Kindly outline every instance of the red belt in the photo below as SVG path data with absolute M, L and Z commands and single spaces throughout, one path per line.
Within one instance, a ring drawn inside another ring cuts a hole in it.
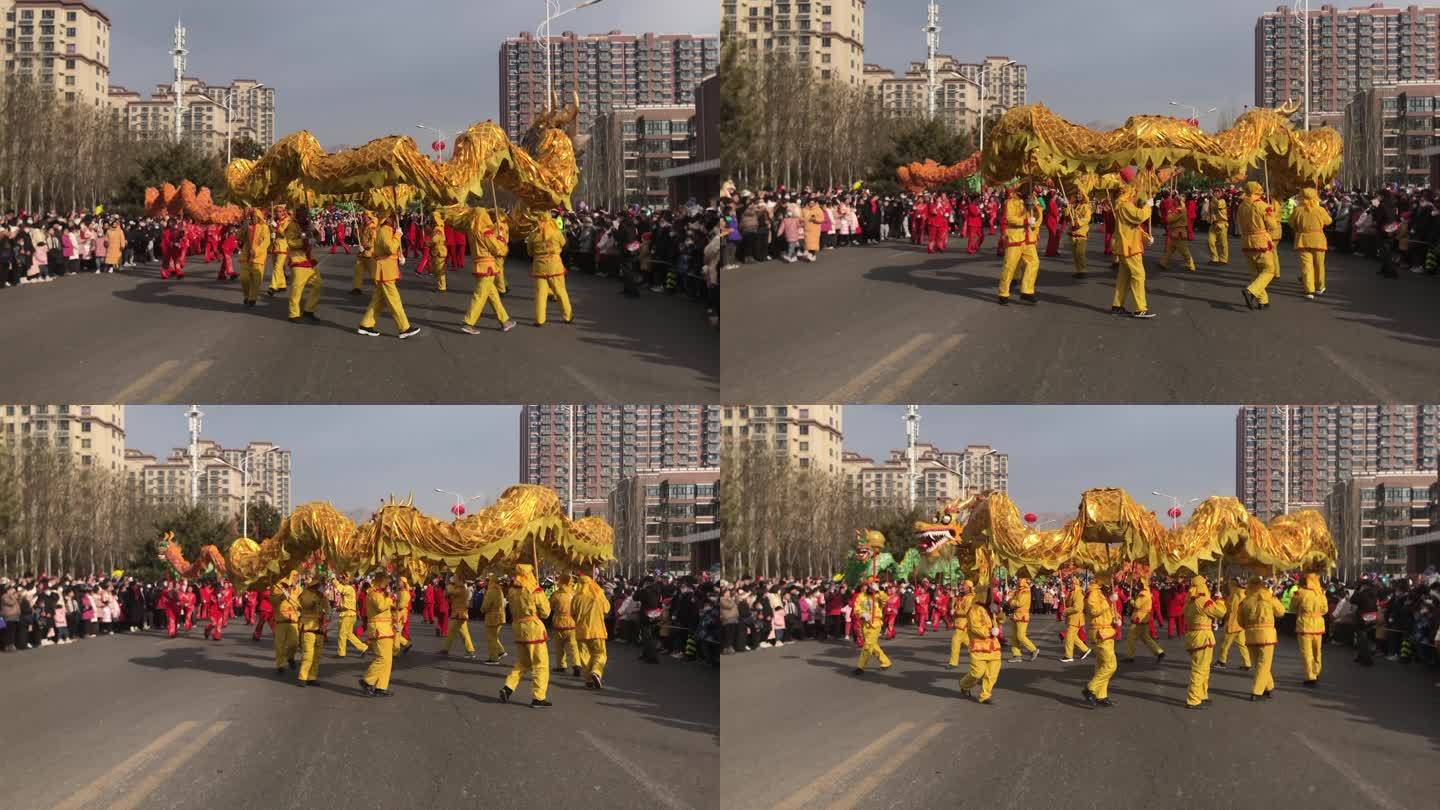
M 292 268 L 313 268 L 315 265 L 311 262 L 307 260 L 294 260 L 292 259 L 290 263 Z

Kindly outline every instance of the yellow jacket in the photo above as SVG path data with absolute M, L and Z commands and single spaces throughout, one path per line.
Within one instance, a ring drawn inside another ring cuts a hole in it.
M 299 619 L 299 598 L 287 587 L 278 584 L 271 589 L 270 599 L 273 611 L 274 621 L 281 623 L 296 623 Z
M 282 232 L 288 255 L 289 265 L 293 267 L 314 267 L 314 262 L 310 254 L 310 246 L 308 236 L 293 217 L 286 221 Z
M 1297 614 L 1296 627 L 1296 635 L 1323 635 L 1325 628 L 1325 618 L 1328 608 L 1327 598 L 1321 588 L 1318 575 L 1312 573 L 1305 575 L 1303 586 L 1295 591 L 1291 598 L 1291 604 Z
M 1331 224 L 1333 220 L 1329 213 L 1319 204 L 1318 195 L 1315 189 L 1307 188 L 1303 190 L 1301 202 L 1290 215 L 1290 223 L 1294 233 L 1294 246 L 1296 250 L 1304 250 L 1327 251 L 1328 243 L 1324 231 L 1325 227 Z
M 994 625 L 993 618 L 988 608 L 984 605 L 972 604 L 967 615 L 967 630 L 970 642 L 970 652 L 972 660 L 998 660 L 1000 653 L 1000 641 L 992 632 Z
M 576 639 L 581 640 L 602 640 L 607 638 L 605 619 L 610 609 L 610 604 L 602 589 L 590 576 L 581 575 L 577 590 L 572 599 L 571 605 L 576 625 Z
M 436 224 L 431 227 L 429 238 L 429 245 L 432 264 L 436 263 L 438 259 L 448 258 L 448 251 L 446 241 L 446 233 L 443 224 Z
M 1085 620 L 1085 596 L 1080 587 L 1078 578 L 1072 578 L 1070 591 L 1066 598 L 1066 605 L 1065 610 L 1067 627 L 1082 627 Z
M 1171 239 L 1189 239 L 1189 232 L 1188 213 L 1183 203 L 1176 203 L 1171 209 L 1166 219 L 1167 233 Z
M 1132 598 L 1130 603 L 1131 617 L 1132 622 L 1138 625 L 1143 624 L 1147 626 L 1153 614 L 1153 605 L 1149 586 L 1142 584 L 1138 592 Z
M 399 278 L 399 261 L 401 249 L 401 237 L 397 229 L 387 222 L 379 227 L 374 242 L 373 255 L 375 264 L 374 271 L 374 280 L 378 283 L 396 282 Z
M 502 588 L 497 578 L 491 576 L 481 606 L 484 617 L 484 622 L 487 627 L 497 627 L 504 625 L 505 609 L 506 603 Z
M 1249 194 L 1241 203 L 1238 213 L 1238 220 L 1243 250 L 1247 252 L 1267 252 L 1275 247 L 1274 240 L 1271 235 L 1268 220 L 1274 214 L 1268 213 L 1271 209 L 1269 203 L 1263 199 L 1258 189 Z
M 342 616 L 354 616 L 356 613 L 356 593 L 353 586 L 345 583 L 336 583 L 334 590 L 339 602 L 339 614 Z
M 532 260 L 530 275 L 534 278 L 549 278 L 565 276 L 566 271 L 560 256 L 565 244 L 565 238 L 555 221 L 549 215 L 541 215 L 539 224 L 528 238 L 527 244 Z
M 865 627 L 878 628 L 883 625 L 883 611 L 886 598 L 883 594 L 873 594 L 863 591 L 856 601 L 856 610 L 860 620 Z
M 560 583 L 550 595 L 551 607 L 551 628 L 557 630 L 570 630 L 575 628 L 576 624 L 572 611 L 573 592 L 569 583 Z
M 1185 645 L 1189 652 L 1214 646 L 1213 620 L 1225 618 L 1226 608 L 1224 601 L 1217 601 L 1213 599 L 1203 578 L 1197 576 L 1192 581 L 1184 611 L 1184 619 L 1186 623 Z
M 1145 247 L 1142 226 L 1151 220 L 1151 209 L 1150 205 L 1140 206 L 1127 196 L 1117 201 L 1114 211 L 1115 225 L 1115 232 L 1112 240 L 1115 246 L 1114 252 L 1123 258 L 1143 254 Z
M 392 611 L 394 601 L 384 589 L 372 586 L 368 591 L 366 599 L 367 603 L 368 635 L 373 639 L 394 638 L 394 633 L 392 618 Z
M 272 255 L 284 255 L 288 253 L 288 245 L 283 232 L 291 220 L 291 216 L 285 215 L 277 219 L 275 227 L 270 228 L 272 238 L 270 247 Z
M 1228 589 L 1225 602 L 1227 607 L 1225 633 L 1239 633 L 1243 631 L 1239 618 L 1239 610 L 1244 597 L 1240 588 L 1232 582 Z
M 392 612 L 392 616 L 396 627 L 403 627 L 410 612 L 413 596 L 413 592 L 408 582 L 402 581 L 397 591 L 397 595 Z
M 463 582 L 453 581 L 447 587 L 445 593 L 449 603 L 449 612 L 451 620 L 460 621 L 469 620 L 469 604 L 470 594 L 468 588 Z
M 1262 584 L 1253 584 L 1247 588 L 1247 594 L 1240 606 L 1239 617 L 1245 636 L 1246 646 L 1265 646 L 1277 644 L 1275 620 L 1286 613 L 1283 604 Z
M 1004 243 L 1005 247 L 1037 244 L 1040 224 L 1043 214 L 1039 206 L 1027 206 L 1025 200 L 1017 196 L 1013 196 L 1006 200 L 1004 212 Z M 1028 223 L 1033 219 L 1033 224 Z
M 268 223 L 259 218 L 248 230 L 242 250 L 242 262 L 249 265 L 264 266 L 271 242 L 271 233 Z
M 535 579 L 530 565 L 517 565 L 517 573 L 510 589 L 509 598 L 512 621 L 512 629 L 516 643 L 523 644 L 539 644 L 549 640 L 544 621 L 550 614 L 550 601 Z
M 1101 589 L 1098 582 L 1092 582 L 1084 598 L 1084 613 L 1090 624 L 1089 632 L 1092 643 L 1116 639 L 1115 615 L 1112 603 Z
M 300 630 L 318 632 L 322 630 L 329 610 L 328 602 L 323 595 L 310 588 L 306 588 L 301 594 L 299 602 L 299 614 Z
M 968 626 L 968 614 L 974 603 L 974 593 L 968 593 L 964 595 L 952 598 L 950 604 L 950 609 L 952 625 L 955 630 L 962 631 L 966 630 Z
M 1018 623 L 1022 623 L 1030 621 L 1031 603 L 1031 593 L 1029 587 L 1023 584 L 1011 596 L 1008 601 L 1008 606 L 1011 611 L 1012 620 Z
M 105 232 L 106 242 L 106 254 L 103 262 L 108 265 L 119 265 L 123 255 L 123 248 L 127 245 L 123 230 L 118 225 L 113 225 Z
M 1229 217 L 1228 204 L 1224 198 L 1217 197 L 1211 199 L 1210 220 L 1214 228 L 1223 228 L 1229 224 Z
M 1093 217 L 1093 210 L 1090 204 L 1084 201 L 1067 207 L 1067 215 L 1071 223 L 1070 234 L 1072 240 L 1087 239 L 1089 230 Z
M 356 234 L 358 250 L 356 258 L 356 267 L 363 273 L 373 278 L 374 272 L 374 262 L 373 253 L 375 240 L 378 233 L 378 221 L 368 212 L 362 212 Z
M 480 278 L 496 276 L 509 250 L 508 239 L 508 228 L 503 218 L 493 221 L 482 212 L 470 220 L 467 236 L 472 254 L 474 258 L 473 273 Z

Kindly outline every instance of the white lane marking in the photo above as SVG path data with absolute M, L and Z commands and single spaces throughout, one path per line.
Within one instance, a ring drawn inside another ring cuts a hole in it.
M 857 401 L 855 397 L 874 383 L 889 368 L 925 345 L 933 336 L 927 333 L 922 333 L 914 336 L 908 341 L 892 351 L 864 371 L 854 377 L 845 385 L 821 401 L 839 404 L 845 404 Z
M 119 800 L 109 805 L 110 810 L 133 810 L 138 807 L 162 784 L 192 758 L 200 752 L 207 744 L 231 725 L 229 721 L 218 721 L 213 723 L 197 738 L 186 745 L 181 752 L 170 758 L 148 775 L 135 789 Z
M 187 733 L 196 725 L 196 721 L 183 721 L 149 744 L 55 806 L 55 810 L 77 810 L 93 803 L 99 799 L 102 794 L 112 789 L 116 781 L 133 772 L 146 760 L 171 744 L 178 737 Z
M 822 792 L 834 789 L 847 776 L 853 774 L 858 766 L 866 760 L 888 750 L 890 745 L 909 731 L 915 724 L 909 721 L 899 724 L 885 734 L 874 740 L 864 748 L 842 761 L 814 780 L 774 806 L 773 810 L 794 810 L 809 806 L 818 800 Z
M 1393 800 L 1378 786 L 1365 779 L 1349 762 L 1317 744 L 1299 731 L 1294 731 L 1294 735 L 1308 748 L 1344 777 L 1364 796 L 1376 805 L 1387 810 L 1405 810 L 1406 805 Z
M 1366 374 L 1362 370 L 1327 346 L 1319 345 L 1315 347 L 1337 368 L 1342 372 L 1375 396 L 1367 398 L 1373 401 L 1385 402 L 1398 401 L 1396 397 L 1379 381 Z
M 925 730 L 919 737 L 894 751 L 888 759 L 872 770 L 869 776 L 848 793 L 847 797 L 832 806 L 836 810 L 852 810 L 877 789 L 903 764 L 920 751 L 925 750 L 925 744 L 938 735 L 945 727 L 945 723 L 935 723 Z
M 602 742 L 587 730 L 581 729 L 578 733 L 593 745 L 600 753 L 627 773 L 651 794 L 660 804 L 673 810 L 689 810 L 689 806 L 667 789 L 664 785 L 650 777 L 640 766 L 617 752 L 613 747 Z

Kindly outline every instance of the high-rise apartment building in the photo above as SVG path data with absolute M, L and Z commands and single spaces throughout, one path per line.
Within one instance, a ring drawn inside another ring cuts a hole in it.
M 226 85 L 210 85 L 191 76 L 182 81 L 183 102 L 182 129 L 184 138 L 205 152 L 224 153 L 228 134 L 236 140 L 247 136 L 266 149 L 275 143 L 275 88 L 250 79 L 237 79 Z M 158 84 L 148 100 L 138 92 L 117 85 L 108 89 L 111 106 L 122 117 L 129 129 L 143 139 L 167 140 L 174 138 L 175 98 L 171 84 Z M 233 111 L 233 120 L 229 120 L 226 105 Z
M 2 77 L 25 76 L 54 89 L 66 101 L 103 110 L 108 101 L 110 28 L 110 19 L 93 4 L 76 0 L 0 0 L 0 16 L 3 20 L 4 69 Z
M 1437 474 L 1433 471 L 1420 473 L 1381 473 L 1344 478 L 1336 483 L 1324 502 L 1325 513 L 1338 550 L 1338 575 L 1352 582 L 1364 573 L 1412 574 L 1422 569 L 1408 567 L 1413 553 L 1403 541 L 1432 532 L 1435 526 L 1432 510 L 1432 494 L 1436 488 Z
M 582 405 L 525 405 L 520 412 L 520 482 L 553 487 L 564 504 L 569 499 L 571 446 L 573 437 L 575 513 L 605 514 L 611 492 L 623 479 L 644 471 L 718 468 L 720 462 L 718 406 L 639 404 L 611 405 L 588 404 Z
M 718 69 L 719 41 L 717 36 L 645 33 L 636 35 L 614 31 L 604 34 L 582 36 L 567 31 L 548 40 L 553 89 L 564 103 L 579 95 L 578 133 L 589 133 L 596 117 L 613 109 L 649 106 L 693 106 L 694 91 L 702 79 Z M 499 51 L 499 82 L 500 124 L 513 140 L 520 137 L 546 105 L 546 42 L 526 32 L 502 41 Z
M 744 42 L 752 59 L 760 60 L 775 54 L 786 54 L 798 64 L 808 66 L 824 79 L 831 79 L 858 89 L 863 89 L 864 69 L 864 36 L 865 0 L 722 0 L 722 30 L 725 35 Z
M 937 87 L 936 116 L 957 130 L 969 130 L 976 127 L 983 109 L 987 116 L 998 116 L 1011 108 L 1026 104 L 1028 95 L 1028 67 L 1003 56 L 987 56 L 979 63 L 961 63 L 951 55 L 937 56 Z M 903 74 L 870 63 L 863 66 L 863 82 L 867 96 L 877 101 L 887 117 L 910 118 L 927 116 L 929 111 L 929 75 L 926 61 L 912 62 Z M 984 83 L 983 104 L 980 91 L 982 78 Z
M 1435 474 L 1440 443 L 1440 405 L 1387 404 L 1377 405 L 1243 406 L 1236 415 L 1236 495 L 1251 513 L 1265 520 L 1288 509 L 1322 506 L 1340 479 L 1385 473 Z M 1285 494 L 1286 458 L 1286 410 L 1289 418 L 1288 443 L 1289 494 Z
M 12 404 L 3 406 L 0 417 L 0 441 L 17 448 L 39 446 L 71 451 L 75 461 L 83 467 L 120 474 L 125 473 L 125 414 L 123 405 L 24 405 Z
M 751 448 L 761 448 L 788 456 L 798 467 L 843 476 L 843 438 L 842 405 L 793 405 L 728 405 L 723 407 L 721 419 L 722 440 Z
M 1424 186 L 1430 182 L 1430 156 L 1440 141 L 1440 81 L 1421 80 L 1376 85 L 1355 94 L 1346 106 L 1340 128 L 1344 150 L 1339 180 L 1346 187 L 1377 189 L 1389 184 Z
M 1340 124 L 1344 110 L 1354 94 L 1375 85 L 1417 80 L 1440 81 L 1440 6 L 1386 7 L 1377 2 L 1367 6 L 1343 9 L 1328 5 L 1312 8 L 1309 15 L 1311 124 Z M 1305 16 L 1293 7 L 1279 6 L 1275 11 L 1262 14 L 1255 23 L 1255 106 L 1274 107 L 1290 99 L 1303 103 L 1305 92 Z
M 694 539 L 718 530 L 720 470 L 716 467 L 698 469 L 645 471 L 624 477 L 609 494 L 606 512 L 615 531 L 616 563 L 627 576 L 659 570 L 672 573 L 696 573 Z
M 919 443 L 916 447 L 916 470 L 917 474 L 916 505 L 926 509 L 986 491 L 1008 492 L 1008 454 L 999 452 L 989 445 L 968 445 L 963 451 L 944 451 L 929 443 Z M 907 449 L 890 450 L 888 457 L 880 462 L 853 452 L 844 452 L 845 480 L 863 497 L 866 504 L 872 506 L 906 505 L 909 497 L 909 458 Z
M 284 517 L 292 509 L 291 476 L 291 451 L 267 442 L 251 442 L 244 448 L 224 448 L 212 440 L 199 443 L 199 502 L 217 514 L 238 518 L 243 510 L 247 482 L 242 470 L 248 471 L 249 501 L 268 502 Z M 168 458 L 161 459 L 136 449 L 125 451 L 127 473 L 132 486 L 154 504 L 180 506 L 189 504 L 191 497 L 191 461 L 188 447 L 173 448 Z
M 687 163 L 691 158 L 690 146 L 694 136 L 696 109 L 692 106 L 649 106 L 616 108 L 597 116 L 590 130 L 590 139 L 586 151 L 586 166 L 576 198 L 596 208 L 619 210 L 631 204 L 664 207 L 670 201 L 668 170 Z

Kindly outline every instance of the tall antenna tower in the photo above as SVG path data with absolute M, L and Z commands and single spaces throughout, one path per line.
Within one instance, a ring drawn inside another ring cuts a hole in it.
M 203 414 L 196 405 L 192 405 L 186 413 L 190 436 L 190 443 L 189 450 L 191 469 L 191 506 L 199 505 L 200 464 L 199 445 Z
M 926 33 L 927 49 L 927 69 L 928 73 L 927 88 L 928 116 L 932 119 L 936 116 L 937 98 L 939 90 L 937 78 L 937 56 L 939 47 L 941 27 L 939 23 L 940 17 L 939 3 L 931 2 L 928 7 L 928 17 L 927 24 L 922 30 Z
M 174 100 L 174 135 L 177 142 L 181 141 L 183 137 L 182 119 L 184 114 L 185 106 L 183 99 L 183 77 L 187 66 L 186 29 L 178 17 L 174 33 L 172 56 L 174 71 L 174 81 L 172 89 Z
M 911 510 L 915 508 L 918 496 L 919 474 L 917 468 L 917 446 L 919 438 L 919 420 L 918 405 L 909 405 L 904 418 L 906 427 L 908 470 L 907 476 L 908 482 L 908 503 Z

